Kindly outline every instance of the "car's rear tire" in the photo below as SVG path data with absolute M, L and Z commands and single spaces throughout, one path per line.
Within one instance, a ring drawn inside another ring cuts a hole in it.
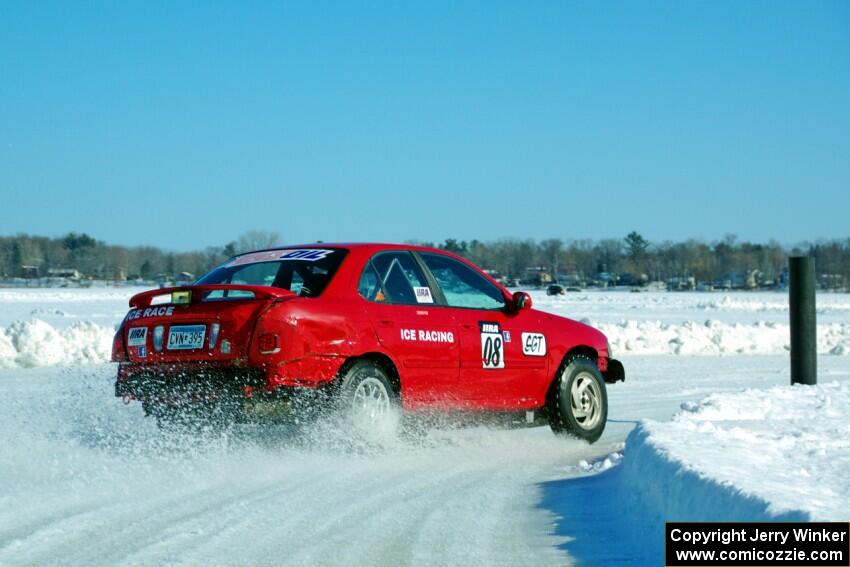
M 400 398 L 386 370 L 379 364 L 370 360 L 358 360 L 345 371 L 337 394 L 336 409 L 353 434 L 363 438 L 380 441 L 395 437 L 399 432 L 401 413 Z
M 547 404 L 547 411 L 550 426 L 555 434 L 576 437 L 592 443 L 600 438 L 606 426 L 608 405 L 605 382 L 596 364 L 586 356 L 579 355 L 571 358 L 563 365 L 552 386 Z

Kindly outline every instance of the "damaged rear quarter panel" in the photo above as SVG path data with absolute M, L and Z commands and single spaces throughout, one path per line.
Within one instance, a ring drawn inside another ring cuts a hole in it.
M 269 373 L 271 387 L 298 383 L 302 385 L 317 384 L 332 380 L 346 359 L 368 351 L 369 344 L 377 346 L 377 340 L 365 313 L 347 301 L 301 298 L 276 303 L 263 313 L 258 322 L 256 336 L 265 333 L 278 334 L 280 351 L 273 354 L 260 354 L 255 340 L 251 348 L 251 359 L 266 367 Z

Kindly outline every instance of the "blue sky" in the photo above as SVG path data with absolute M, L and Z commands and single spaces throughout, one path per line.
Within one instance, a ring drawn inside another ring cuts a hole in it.
M 787 242 L 850 235 L 850 2 L 407 3 L 246 3 L 0 2 L 0 234 L 23 232 L 56 235 L 75 230 L 121 244 L 153 244 L 180 250 L 227 242 L 252 227 L 279 231 L 286 241 L 494 239 L 503 236 L 581 238 L 619 237 L 634 229 L 653 240 L 693 237 L 712 240 L 734 232 L 741 238 Z

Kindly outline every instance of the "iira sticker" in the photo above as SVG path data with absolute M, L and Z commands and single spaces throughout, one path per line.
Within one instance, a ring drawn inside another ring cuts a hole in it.
M 146 345 L 147 327 L 135 327 L 129 329 L 128 333 L 128 337 L 127 346 L 131 347 L 142 346 Z
M 415 293 L 416 301 L 419 303 L 433 303 L 433 300 L 430 289 L 429 287 L 417 287 L 419 286 L 413 288 Z

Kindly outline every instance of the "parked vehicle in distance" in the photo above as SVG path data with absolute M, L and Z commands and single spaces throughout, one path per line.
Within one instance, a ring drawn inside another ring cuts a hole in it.
M 245 253 L 232 258 L 191 285 L 148 291 L 135 295 L 113 342 L 112 359 L 118 363 L 115 395 L 142 403 L 145 412 L 167 422 L 188 411 L 226 411 L 240 420 L 287 414 L 318 406 L 346 410 L 365 428 L 390 412 L 430 410 L 523 415 L 527 423 L 549 423 L 554 432 L 596 441 L 604 430 L 608 410 L 606 384 L 625 379 L 623 366 L 613 356 L 603 333 L 576 321 L 532 309 L 531 297 L 525 292 L 511 293 L 461 256 L 421 246 L 374 244 L 315 244 Z
M 547 295 L 551 296 L 558 295 L 565 295 L 566 291 L 565 287 L 559 284 L 552 284 L 547 287 Z

